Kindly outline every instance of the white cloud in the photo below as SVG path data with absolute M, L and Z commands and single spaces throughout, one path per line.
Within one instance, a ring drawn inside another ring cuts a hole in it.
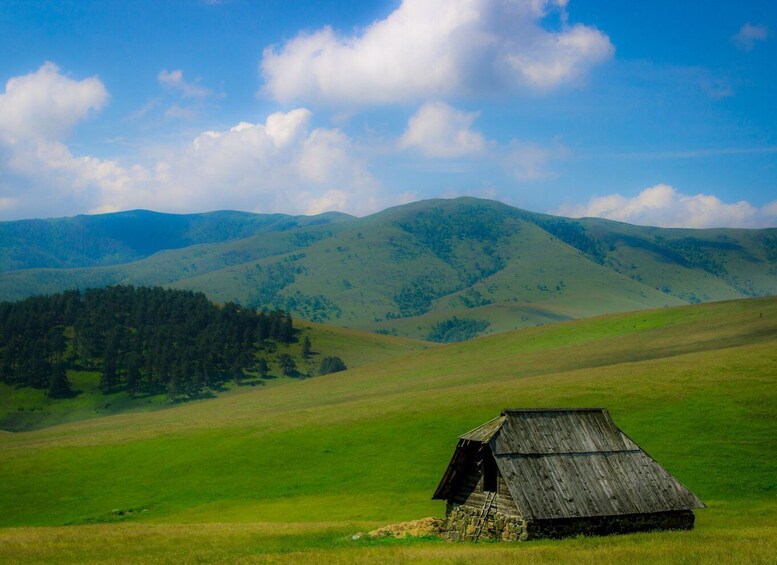
M 202 132 L 184 146 L 164 148 L 144 165 L 126 165 L 118 161 L 74 155 L 66 144 L 57 139 L 108 97 L 96 78 L 78 82 L 62 76 L 54 65 L 47 65 L 35 73 L 12 79 L 5 95 L 0 96 L 0 109 L 5 117 L 16 109 L 21 119 L 0 122 L 0 212 L 4 218 L 59 216 L 87 212 L 104 212 L 141 207 L 166 211 L 187 212 L 228 208 L 269 212 L 314 213 L 334 209 L 356 213 L 371 212 L 397 199 L 379 194 L 379 187 L 350 138 L 338 129 L 311 128 L 311 112 L 304 108 L 269 115 L 265 123 L 242 122 L 227 130 Z M 25 94 L 42 105 L 38 110 L 59 123 L 43 128 L 31 100 L 23 98 Z M 56 106 L 67 116 L 63 117 L 44 106 L 51 100 L 67 101 Z
M 32 73 L 9 79 L 6 84 L 5 92 L 0 95 L 0 137 L 9 144 L 31 139 L 61 139 L 69 133 L 75 124 L 82 120 L 92 111 L 100 110 L 108 101 L 108 94 L 100 79 L 93 77 L 78 81 L 60 74 L 59 69 L 55 64 L 48 62 Z
M 0 209 L 4 218 L 53 217 L 87 212 L 115 210 L 122 207 L 111 203 L 127 200 L 127 195 L 140 201 L 143 197 L 150 178 L 148 171 L 142 166 L 123 167 L 118 161 L 102 159 L 91 156 L 74 156 L 66 145 L 60 141 L 38 140 L 19 142 L 5 152 L 4 158 L 0 157 L 0 173 L 14 180 L 0 186 L 0 200 L 6 200 L 7 204 Z
M 0 176 L 6 179 L 0 186 L 0 208 L 5 216 L 18 217 L 48 215 L 60 215 L 84 210 L 95 190 L 94 183 L 99 183 L 112 190 L 126 181 L 127 173 L 114 162 L 88 157 L 74 157 L 62 141 L 80 120 L 84 119 L 92 112 L 101 109 L 108 101 L 108 92 L 96 76 L 78 81 L 63 75 L 55 64 L 47 62 L 34 72 L 9 79 L 4 93 L 0 95 Z
M 216 95 L 213 91 L 198 84 L 199 80 L 193 82 L 185 80 L 183 70 L 177 69 L 172 71 L 162 70 L 157 76 L 157 81 L 177 99 L 164 112 L 165 119 L 182 120 L 191 120 L 198 117 L 202 112 L 210 106 L 210 102 Z
M 507 54 L 505 58 L 510 67 L 519 75 L 524 83 L 540 88 L 552 88 L 578 78 L 592 66 L 608 59 L 612 54 L 613 48 L 607 37 L 596 29 L 581 25 L 576 25 L 559 33 L 537 33 L 534 41 L 528 48 Z
M 312 115 L 310 111 L 304 108 L 299 108 L 286 113 L 278 112 L 267 117 L 266 122 L 265 129 L 267 133 L 273 140 L 274 144 L 278 147 L 283 147 L 298 142 L 307 130 Z
M 737 227 L 752 228 L 773 225 L 777 222 L 777 201 L 770 203 L 759 209 L 744 201 L 733 203 L 725 203 L 715 196 L 706 194 L 688 195 L 679 192 L 671 186 L 664 184 L 659 184 L 644 190 L 631 199 L 618 194 L 613 194 L 593 198 L 585 205 L 563 207 L 556 212 L 561 215 L 573 217 L 600 217 L 634 224 L 667 227 L 707 228 L 714 227 Z
M 322 100 L 330 102 L 387 103 L 523 87 L 550 89 L 580 79 L 594 66 L 608 59 L 614 50 L 607 36 L 594 28 L 582 25 L 569 26 L 566 22 L 566 0 L 403 0 L 400 6 L 384 19 L 373 23 L 360 33 L 352 36 L 340 36 L 328 26 L 312 33 L 298 35 L 281 46 L 266 48 L 259 68 L 266 81 L 264 90 L 276 100 Z M 560 31 L 550 31 L 542 27 L 542 20 L 553 11 L 561 13 Z
M 483 134 L 471 127 L 478 116 L 478 112 L 463 112 L 441 102 L 425 103 L 409 120 L 407 129 L 399 139 L 397 145 L 400 149 L 416 149 L 424 156 L 433 158 L 478 157 L 477 162 L 481 164 L 487 161 L 504 170 L 516 181 L 523 182 L 547 179 L 559 176 L 551 167 L 553 162 L 567 157 L 570 151 L 558 141 L 551 144 L 539 144 L 513 138 L 507 145 L 485 138 Z M 457 172 L 470 170 L 475 161 L 466 162 L 460 159 L 452 165 L 448 162 L 439 170 L 439 161 L 425 164 L 426 170 Z
M 470 128 L 477 116 L 476 112 L 469 113 L 460 111 L 442 102 L 425 103 L 409 120 L 407 129 L 399 141 L 400 148 L 416 148 L 426 155 L 436 157 L 452 157 L 475 154 L 482 152 L 486 146 L 486 142 L 482 134 Z
M 184 80 L 182 70 L 178 69 L 171 71 L 163 70 L 158 74 L 157 79 L 162 85 L 180 92 L 183 97 L 194 98 L 205 98 L 210 96 L 214 93 L 206 88 L 202 87 L 195 83 L 189 82 Z
M 358 213 L 371 210 L 378 200 L 377 185 L 350 139 L 340 129 L 310 128 L 311 112 L 301 108 L 285 113 L 280 112 L 269 115 L 265 123 L 242 122 L 226 131 L 207 131 L 196 137 L 191 144 L 157 164 L 157 179 L 165 188 L 156 198 L 161 208 L 171 210 L 196 209 L 232 208 L 260 211 L 281 211 L 299 213 L 317 213 L 329 205 L 334 209 Z
M 747 21 L 731 39 L 738 48 L 744 51 L 750 51 L 754 48 L 756 41 L 765 41 L 769 35 L 769 29 L 764 24 L 754 25 Z

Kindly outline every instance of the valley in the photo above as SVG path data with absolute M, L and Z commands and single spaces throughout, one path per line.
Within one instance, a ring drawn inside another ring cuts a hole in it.
M 161 410 L 93 418 L 22 433 L 0 434 L 1 558 L 7 562 L 43 562 L 56 556 L 64 562 L 99 561 L 100 546 L 110 542 L 115 560 L 170 561 L 283 560 L 378 562 L 487 560 L 543 562 L 573 559 L 586 563 L 657 562 L 681 556 L 689 562 L 768 561 L 775 552 L 775 495 L 777 412 L 774 351 L 777 344 L 777 299 L 761 298 L 616 314 L 520 330 L 367 362 L 346 372 L 279 384 Z M 504 407 L 604 406 L 625 432 L 709 506 L 697 512 L 696 530 L 528 543 L 460 545 L 430 540 L 350 540 L 352 534 L 390 523 L 444 513 L 444 506 L 430 499 L 458 435 L 494 416 Z M 345 344 L 358 333 L 339 335 L 332 329 L 331 339 Z

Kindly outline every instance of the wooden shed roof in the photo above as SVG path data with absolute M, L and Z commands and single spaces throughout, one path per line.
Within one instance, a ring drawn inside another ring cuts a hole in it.
M 460 436 L 460 440 L 469 441 L 475 441 L 483 443 L 488 442 L 501 427 L 505 420 L 505 415 L 500 415 L 499 417 L 495 418 L 476 428 Z
M 465 446 L 471 442 L 479 442 L 490 447 L 499 469 L 522 516 L 527 519 L 542 519 L 634 514 L 684 510 L 703 507 L 703 503 L 617 428 L 604 408 L 584 409 L 507 409 L 497 418 L 461 436 L 454 456 L 435 494 L 435 498 L 446 498 L 465 459 Z

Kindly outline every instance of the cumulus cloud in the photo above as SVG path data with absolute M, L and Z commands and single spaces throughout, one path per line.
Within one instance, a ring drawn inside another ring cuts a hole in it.
M 290 112 L 273 114 L 263 123 L 242 122 L 227 130 L 202 132 L 185 146 L 165 149 L 160 157 L 145 165 L 126 166 L 117 161 L 99 159 L 89 156 L 74 156 L 64 143 L 42 143 L 32 151 L 19 151 L 3 165 L 14 172 L 28 188 L 22 193 L 6 195 L 14 198 L 5 203 L 5 216 L 21 217 L 68 214 L 87 210 L 91 213 L 113 211 L 140 207 L 172 212 L 188 212 L 219 209 L 228 209 L 313 214 L 328 210 L 338 210 L 359 213 L 370 212 L 394 201 L 379 194 L 379 187 L 348 137 L 337 129 L 310 128 L 310 111 L 299 108 Z
M 407 129 L 399 141 L 400 148 L 416 148 L 426 155 L 436 157 L 451 157 L 475 154 L 482 152 L 486 146 L 486 142 L 482 134 L 471 129 L 471 125 L 477 117 L 477 113 L 462 112 L 442 102 L 425 103 L 409 120 Z
M 429 170 L 438 170 L 439 159 L 459 158 L 452 167 L 448 161 L 444 170 L 461 172 L 470 169 L 471 164 L 488 162 L 492 166 L 503 170 L 515 180 L 521 183 L 553 178 L 559 175 L 552 168 L 554 162 L 566 158 L 569 153 L 568 149 L 558 141 L 548 144 L 540 144 L 515 138 L 504 144 L 488 138 L 472 127 L 479 112 L 467 112 L 456 109 L 443 102 L 432 102 L 422 105 L 408 121 L 407 129 L 398 140 L 397 147 L 402 150 L 415 150 L 423 156 L 436 160 Z M 478 157 L 467 163 L 463 158 Z
M 737 33 L 731 38 L 737 48 L 744 51 L 750 51 L 754 48 L 756 41 L 765 41 L 769 35 L 768 27 L 762 24 L 754 25 L 748 22 L 743 24 Z
M 310 128 L 312 114 L 308 109 L 301 108 L 290 111 L 271 114 L 264 123 L 242 122 L 226 131 L 207 131 L 196 137 L 191 144 L 172 156 L 157 164 L 157 179 L 166 189 L 158 197 L 165 209 L 183 209 L 195 202 L 200 209 L 231 208 L 264 211 L 284 211 L 300 213 L 317 213 L 326 208 L 358 212 L 375 205 L 377 185 L 349 137 L 338 129 Z
M 289 112 L 271 114 L 264 123 L 241 122 L 228 130 L 203 132 L 188 145 L 171 152 L 154 164 L 154 173 L 151 179 L 152 191 L 146 194 L 112 192 L 104 195 L 117 209 L 150 204 L 157 209 L 180 212 L 229 208 L 262 212 L 319 213 L 329 209 L 360 213 L 374 210 L 381 202 L 377 183 L 368 170 L 350 139 L 338 129 L 310 128 L 311 113 L 306 109 L 297 109 Z
M 104 106 L 109 98 L 107 90 L 97 77 L 78 80 L 63 75 L 54 63 L 47 62 L 34 72 L 7 80 L 4 94 L 0 94 L 0 175 L 4 180 L 0 185 L 0 210 L 4 215 L 13 217 L 40 216 L 42 208 L 48 208 L 49 213 L 82 211 L 84 201 L 95 189 L 92 183 L 98 182 L 112 189 L 126 180 L 126 172 L 118 168 L 115 162 L 88 157 L 74 157 L 63 141 L 77 123 Z
M 777 222 L 777 200 L 759 209 L 744 201 L 733 203 L 725 203 L 715 196 L 706 194 L 688 195 L 679 192 L 671 186 L 664 184 L 659 184 L 644 190 L 634 197 L 629 198 L 616 194 L 592 198 L 586 205 L 563 207 L 556 213 L 572 217 L 600 217 L 634 224 L 667 227 L 709 228 L 714 227 L 737 227 L 752 228 L 773 225 Z
M 73 80 L 62 75 L 54 64 L 46 64 L 37 72 L 10 80 L 5 94 L 0 95 L 0 200 L 0 215 L 5 218 L 56 216 L 85 212 L 103 212 L 140 207 L 182 212 L 229 208 L 267 212 L 316 213 L 329 209 L 365 213 L 395 202 L 398 197 L 384 197 L 352 140 L 339 129 L 311 127 L 312 112 L 303 108 L 271 114 L 264 123 L 241 122 L 228 129 L 205 131 L 183 146 L 165 147 L 145 163 L 129 165 L 116 160 L 75 155 L 61 138 L 92 110 L 102 107 L 108 95 L 98 79 Z M 42 113 L 48 121 L 39 120 Z
M 61 74 L 57 65 L 48 61 L 36 71 L 26 75 L 11 78 L 7 81 L 4 94 L 0 94 L 0 135 L 8 144 L 33 139 L 61 139 L 69 133 L 75 124 L 84 119 L 90 112 L 100 110 L 108 102 L 108 94 L 100 79 L 93 77 L 78 81 Z
M 344 36 L 327 27 L 311 33 L 300 34 L 282 45 L 266 48 L 259 68 L 266 81 L 264 91 L 279 101 L 324 100 L 329 102 L 386 103 L 525 87 L 545 90 L 578 80 L 594 66 L 608 59 L 615 51 L 607 36 L 593 27 L 567 24 L 565 0 L 405 0 L 387 18 L 375 22 L 356 35 Z M 554 32 L 543 27 L 543 20 L 553 11 L 561 14 L 561 28 Z

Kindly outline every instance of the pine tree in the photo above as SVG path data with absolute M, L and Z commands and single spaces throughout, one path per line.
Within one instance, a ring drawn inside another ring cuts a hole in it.
M 99 386 L 103 393 L 109 393 L 118 385 L 118 374 L 115 354 L 109 353 L 106 351 L 103 361 L 102 373 Z
M 296 342 L 291 314 L 281 309 L 260 312 L 231 303 L 219 308 L 200 293 L 157 288 L 115 286 L 31 298 L 14 303 L 0 301 L 0 380 L 12 385 L 29 386 L 45 390 L 52 386 L 53 366 L 58 365 L 101 372 L 100 387 L 106 394 L 125 386 L 130 394 L 164 392 L 169 384 L 170 396 L 179 397 L 193 391 L 216 386 L 255 368 L 263 378 L 270 372 L 267 360 L 256 359 L 257 350 L 262 350 L 265 355 L 274 355 L 280 343 Z M 298 376 L 295 359 L 287 355 L 283 363 L 284 374 Z M 313 354 L 310 337 L 301 340 L 302 358 L 307 359 Z M 67 394 L 59 372 L 51 394 Z
M 127 391 L 131 394 L 136 393 L 139 389 L 141 384 L 140 381 L 140 370 L 142 363 L 140 357 L 136 352 L 133 352 L 128 355 L 127 360 L 126 385 Z
M 301 355 L 304 359 L 308 359 L 312 353 L 311 346 L 311 341 L 309 337 L 305 336 L 302 346 L 301 351 Z
M 286 376 L 297 376 L 297 368 L 296 363 L 293 357 L 286 353 L 281 353 L 278 358 L 278 362 L 282 372 Z
M 121 338 L 119 327 L 114 327 L 111 331 L 109 339 L 103 354 L 103 359 L 102 376 L 100 382 L 100 389 L 105 393 L 111 392 L 119 383 L 119 350 Z
M 166 385 L 167 393 L 169 399 L 173 400 L 177 400 L 181 393 L 181 388 L 177 378 L 173 377 L 168 380 Z
M 63 364 L 58 363 L 53 366 L 48 390 L 48 396 L 51 398 L 64 398 L 72 395 L 72 390 Z
M 281 326 L 281 331 L 280 340 L 286 343 L 290 343 L 293 338 L 293 327 L 291 315 L 288 312 L 284 315 Z
M 230 377 L 234 380 L 236 384 L 240 384 L 244 377 L 243 370 L 240 363 L 234 362 L 230 369 Z
M 262 379 L 266 378 L 269 372 L 269 366 L 265 358 L 259 358 L 256 365 L 260 376 Z

